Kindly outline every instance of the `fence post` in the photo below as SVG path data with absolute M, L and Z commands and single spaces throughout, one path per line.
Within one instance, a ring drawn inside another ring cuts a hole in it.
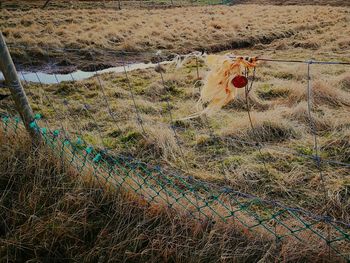
M 42 6 L 42 9 L 45 9 L 47 5 L 48 5 L 51 0 L 46 0 L 45 4 Z
M 1 31 L 0 32 L 0 70 L 3 74 L 5 79 L 6 84 L 10 90 L 12 98 L 15 103 L 16 109 L 19 113 L 27 130 L 35 143 L 39 142 L 41 138 L 40 132 L 36 129 L 30 125 L 34 120 L 33 112 L 30 106 L 26 95 L 17 73 L 16 69 L 8 49 Z

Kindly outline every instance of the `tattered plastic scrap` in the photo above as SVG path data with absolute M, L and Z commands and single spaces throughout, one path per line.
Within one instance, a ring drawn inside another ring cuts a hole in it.
M 237 95 L 237 89 L 246 87 L 248 84 L 248 76 L 250 71 L 256 67 L 257 59 L 248 57 L 231 57 L 227 55 L 208 55 L 206 58 L 206 64 L 210 69 L 204 80 L 204 85 L 201 91 L 200 98 L 198 103 L 203 109 L 198 112 L 191 115 L 184 119 L 189 119 L 198 117 L 204 114 L 211 115 L 220 110 L 224 106 L 234 99 Z

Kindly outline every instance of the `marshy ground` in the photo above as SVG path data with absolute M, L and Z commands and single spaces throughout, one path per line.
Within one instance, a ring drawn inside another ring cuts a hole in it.
M 277 51 L 284 57 L 345 58 L 350 47 L 349 32 L 350 9 L 345 7 L 311 6 L 236 5 L 232 6 L 212 6 L 186 7 L 156 10 L 136 9 L 119 11 L 108 9 L 70 9 L 50 10 L 33 9 L 26 11 L 3 10 L 0 15 L 0 27 L 9 45 L 13 45 L 12 53 L 18 62 L 28 63 L 28 58 L 23 47 L 31 47 L 29 56 L 33 60 L 31 64 L 47 64 L 48 55 L 54 63 L 63 66 L 77 67 L 81 69 L 89 69 L 93 63 L 101 68 L 117 64 L 115 60 L 123 58 L 119 52 L 133 52 L 124 57 L 130 61 L 154 60 L 155 53 L 159 50 L 163 50 L 163 59 L 174 56 L 174 53 L 182 54 L 197 50 L 211 52 L 243 48 L 250 49 L 249 53 L 264 55 L 270 51 Z M 113 52 L 108 55 L 100 50 L 108 50 Z M 94 50 L 94 57 L 89 53 Z M 66 52 L 59 52 L 62 48 Z
M 229 185 L 240 191 L 250 193 L 264 198 L 277 200 L 292 206 L 296 205 L 318 213 L 326 211 L 331 215 L 349 222 L 349 202 L 348 189 L 350 185 L 348 175 L 350 168 L 333 164 L 322 165 L 328 199 L 322 202 L 325 189 L 317 166 L 311 157 L 314 153 L 314 139 L 307 106 L 307 83 L 306 64 L 286 64 L 260 63 L 257 69 L 256 79 L 249 97 L 249 105 L 253 122 L 253 130 L 249 121 L 244 93 L 214 116 L 187 120 L 182 119 L 197 111 L 196 106 L 201 85 L 198 81 L 196 62 L 193 58 L 181 68 L 170 65 L 162 65 L 162 76 L 153 69 L 140 70 L 129 72 L 127 77 L 124 73 L 111 73 L 99 75 L 87 80 L 76 82 L 64 82 L 52 85 L 26 84 L 25 88 L 35 112 L 42 114 L 43 120 L 42 125 L 60 129 L 62 124 L 73 134 L 78 134 L 91 145 L 111 150 L 118 154 L 132 157 L 156 165 L 161 163 L 164 169 L 179 170 L 186 174 L 222 185 Z M 347 66 L 334 66 L 312 65 L 312 76 L 313 94 L 312 115 L 316 126 L 321 157 L 333 161 L 349 163 L 350 109 L 350 77 Z M 203 62 L 198 62 L 198 73 L 201 78 L 207 70 Z M 1 102 L 2 108 L 10 104 L 10 97 Z M 264 147 L 260 150 L 256 143 L 262 143 Z
M 244 93 L 215 115 L 189 120 L 180 120 L 196 111 L 196 105 L 202 84 L 198 80 L 204 77 L 207 69 L 203 61 L 192 59 L 179 68 L 171 64 L 155 69 L 139 70 L 125 73 L 111 73 L 99 75 L 83 81 L 74 81 L 48 85 L 25 83 L 25 88 L 34 111 L 43 115 L 42 125 L 58 128 L 63 126 L 95 147 L 161 166 L 164 170 L 175 171 L 217 184 L 230 186 L 239 191 L 278 201 L 289 206 L 300 207 L 320 215 L 327 215 L 350 224 L 349 167 L 330 163 L 322 163 L 322 177 L 314 159 L 314 137 L 308 113 L 307 96 L 307 66 L 303 64 L 271 63 L 262 62 L 258 65 L 253 89 L 248 97 L 254 130 L 249 121 Z M 42 68 L 49 63 L 52 69 L 68 71 L 78 69 L 90 70 L 139 61 L 156 61 L 156 51 L 162 50 L 161 60 L 170 59 L 177 53 L 183 54 L 196 50 L 211 52 L 231 52 L 235 54 L 287 59 L 350 61 L 350 11 L 349 7 L 310 6 L 237 5 L 233 6 L 186 7 L 157 10 L 135 9 L 131 10 L 85 9 L 57 11 L 33 9 L 26 11 L 5 10 L 0 13 L 0 24 L 16 63 L 22 67 Z M 332 65 L 311 65 L 313 98 L 311 110 L 316 129 L 321 158 L 337 162 L 350 163 L 350 66 Z M 2 112 L 11 112 L 13 108 L 9 97 L 0 101 Z

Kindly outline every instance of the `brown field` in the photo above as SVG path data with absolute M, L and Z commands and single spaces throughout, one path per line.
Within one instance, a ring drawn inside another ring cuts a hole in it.
M 160 8 L 160 9 L 177 7 L 180 6 L 184 6 L 203 5 L 206 3 L 201 0 L 200 1 L 180 0 L 175 1 L 171 2 L 171 0 L 141 0 L 143 1 L 136 0 L 108 0 L 104 1 L 84 0 L 53 0 L 44 8 L 47 10 L 56 10 L 79 9 L 94 9 L 99 8 L 104 9 L 119 10 L 119 4 L 121 9 L 155 9 Z M 2 0 L 2 9 L 27 11 L 31 9 L 39 9 L 43 8 L 45 1 L 39 0 Z M 213 4 L 217 4 L 219 0 L 211 0 Z
M 6 134 L 0 128 L 0 149 L 3 154 L 0 155 L 0 202 L 1 206 L 0 215 L 2 219 L 0 223 L 0 261 L 5 262 L 127 262 L 222 262 L 255 262 L 259 260 L 272 261 L 296 261 L 301 260 L 309 262 L 332 262 L 323 258 L 319 247 L 309 248 L 294 242 L 283 246 L 277 246 L 274 241 L 261 237 L 257 238 L 244 234 L 234 226 L 225 224 L 197 223 L 183 214 L 179 214 L 169 209 L 154 206 L 148 207 L 139 203 L 135 199 L 119 190 L 111 192 L 102 191 L 87 181 L 80 180 L 81 176 L 67 166 L 62 166 L 61 160 L 44 147 L 33 152 L 29 138 L 22 133 L 20 135 Z
M 66 10 L 61 13 L 54 10 L 6 11 L 0 13 L 0 27 L 9 44 L 31 47 L 31 56 L 35 63 L 45 63 L 46 54 L 61 64 L 75 65 L 81 68 L 87 68 L 92 63 L 88 53 L 92 50 L 96 50 L 95 63 L 103 67 L 115 64 L 115 56 L 105 56 L 101 50 L 132 52 L 134 56 L 128 55 L 129 59 L 138 60 L 142 59 L 148 61 L 153 59 L 156 50 L 163 50 L 165 58 L 175 53 L 182 54 L 196 50 L 211 52 L 242 48 L 248 49 L 252 55 L 262 55 L 277 51 L 284 57 L 307 57 L 332 59 L 333 57 L 346 59 L 350 45 L 349 33 L 350 9 L 341 7 L 307 6 L 303 7 L 293 6 L 286 7 L 250 5 L 239 5 L 231 7 L 223 6 L 177 8 L 161 10 L 124 10 L 118 11 L 105 9 L 87 10 Z M 18 63 L 24 56 L 23 48 L 15 48 L 11 50 Z M 50 49 L 74 49 L 57 55 Z
M 323 5 L 336 6 L 340 6 L 344 7 L 346 6 L 350 6 L 350 2 L 346 0 L 310 0 L 306 1 L 302 0 L 236 0 L 235 3 L 240 4 L 252 4 L 267 5 L 265 4 L 274 5 L 296 5 L 300 6 L 305 5 Z
M 43 115 L 42 125 L 59 129 L 62 125 L 73 134 L 80 136 L 88 143 L 101 150 L 106 149 L 117 155 L 127 156 L 154 165 L 160 165 L 165 171 L 176 172 L 221 186 L 229 186 L 239 191 L 270 200 L 275 200 L 289 206 L 302 208 L 318 215 L 327 215 L 350 224 L 349 167 L 326 163 L 321 164 L 322 174 L 312 158 L 314 151 L 314 138 L 308 114 L 307 85 L 307 64 L 259 62 L 255 79 L 249 98 L 253 129 L 249 121 L 244 93 L 215 115 L 188 120 L 180 120 L 194 112 L 202 84 L 198 79 L 203 79 L 208 69 L 202 60 L 191 59 L 180 68 L 168 64 L 156 69 L 136 70 L 126 74 L 116 73 L 102 74 L 83 81 L 71 81 L 48 85 L 23 83 L 34 111 Z M 161 60 L 172 59 L 175 54 L 183 54 L 198 50 L 202 51 L 266 57 L 282 59 L 327 60 L 350 62 L 350 9 L 344 1 L 315 1 L 318 5 L 298 5 L 278 6 L 282 1 L 252 1 L 233 6 L 200 6 L 150 10 L 146 9 L 112 10 L 107 8 L 95 9 L 68 9 L 64 11 L 31 9 L 27 11 L 3 10 L 0 15 L 0 27 L 7 40 L 17 65 L 47 70 L 46 64 L 53 63 L 50 70 L 70 71 L 78 68 L 88 70 L 118 65 L 123 61 L 155 61 L 157 51 L 162 50 Z M 317 131 L 317 141 L 322 159 L 350 163 L 350 67 L 338 65 L 311 65 L 312 93 L 311 112 Z M 13 112 L 11 101 L 7 98 L 0 101 L 1 113 Z M 303 261 L 303 256 L 294 259 L 289 253 L 287 259 Z M 275 252 L 277 260 L 281 260 L 279 252 Z M 258 148 L 255 143 L 262 143 L 264 147 Z M 287 1 L 288 4 L 300 4 L 295 1 Z M 112 118 L 108 111 L 108 106 L 114 114 Z M 310 250 L 308 256 L 314 255 Z
M 194 113 L 201 85 L 196 84 L 197 76 L 195 62 L 192 60 L 182 68 L 178 69 L 172 65 L 164 66 L 164 88 L 160 74 L 151 69 L 133 71 L 128 74 L 130 85 L 125 75 L 120 73 L 109 73 L 83 81 L 46 85 L 31 84 L 25 86 L 34 111 L 43 114 L 45 122 L 41 124 L 59 129 L 62 124 L 74 134 L 80 134 L 89 144 L 109 149 L 117 154 L 128 156 L 156 165 L 162 163 L 163 169 L 180 170 L 185 174 L 217 183 L 229 185 L 240 191 L 245 192 L 269 199 L 276 199 L 291 206 L 299 206 L 318 213 L 327 207 L 327 212 L 348 222 L 350 218 L 347 211 L 350 204 L 346 198 L 349 185 L 348 168 L 326 164 L 322 166 L 329 198 L 326 203 L 318 200 L 323 200 L 324 192 L 319 171 L 313 160 L 298 156 L 298 154 L 309 155 L 313 153 L 313 137 L 307 113 L 306 65 L 262 63 L 258 66 L 256 79 L 250 99 L 254 130 L 250 126 L 243 94 L 214 116 L 183 121 L 178 120 Z M 349 162 L 350 109 L 349 70 L 348 66 L 327 66 L 313 65 L 312 70 L 312 79 L 314 94 L 313 115 L 317 126 L 321 156 L 334 161 Z M 200 62 L 198 75 L 203 78 L 207 68 Z M 267 146 L 261 153 L 253 143 L 260 142 Z M 179 146 L 170 124 L 174 126 L 180 141 Z M 114 119 L 108 114 L 106 100 L 108 100 Z M 11 102 L 7 99 L 1 103 L 3 109 Z M 138 113 L 142 121 L 142 126 L 137 120 Z M 84 104 L 89 106 L 88 111 L 84 110 Z M 170 111 L 174 120 L 171 124 Z

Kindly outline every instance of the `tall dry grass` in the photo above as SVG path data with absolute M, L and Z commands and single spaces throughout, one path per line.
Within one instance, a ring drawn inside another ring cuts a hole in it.
M 171 210 L 155 204 L 144 204 L 136 195 L 128 194 L 121 189 L 109 188 L 100 188 L 86 179 L 92 176 L 86 171 L 79 175 L 72 167 L 68 166 L 49 149 L 43 145 L 37 148 L 32 145 L 26 133 L 20 132 L 16 134 L 0 129 L 0 191 L 1 219 L 0 228 L 0 259 L 4 262 L 40 262 L 44 261 L 55 262 L 167 262 L 263 262 L 279 261 L 294 262 L 332 262 L 331 258 L 327 257 L 327 252 L 320 247 L 308 248 L 292 240 L 277 244 L 272 240 L 265 239 L 243 231 L 234 224 L 223 224 L 212 221 L 199 222 L 192 219 L 181 211 Z
M 300 56 L 304 54 L 311 56 L 325 56 L 331 53 L 335 55 L 345 54 L 349 47 L 349 7 L 300 6 L 236 5 L 234 6 L 187 7 L 162 10 L 123 10 L 119 11 L 102 9 L 68 9 L 63 12 L 36 9 L 27 11 L 15 11 L 3 10 L 0 15 L 0 27 L 9 44 L 31 47 L 30 53 L 35 63 L 47 61 L 47 49 L 55 48 L 78 49 L 67 54 L 60 54 L 56 52 L 48 51 L 53 57 L 58 56 L 62 65 L 81 64 L 83 60 L 92 62 L 88 52 L 94 49 L 104 50 L 137 52 L 148 59 L 150 55 L 141 52 L 150 51 L 165 50 L 169 53 L 184 53 L 196 50 L 204 50 L 211 52 L 231 49 L 256 47 L 257 55 L 288 51 L 288 56 Z M 95 64 L 115 62 L 115 57 L 97 53 Z M 25 50 L 21 48 L 12 48 L 13 55 L 19 59 L 25 57 Z
M 287 205 L 302 207 L 318 215 L 326 214 L 345 222 L 350 222 L 348 168 L 326 164 L 322 165 L 324 183 L 314 161 L 300 156 L 313 154 L 313 137 L 307 105 L 306 80 L 306 67 L 298 65 L 263 63 L 258 67 L 256 82 L 249 100 L 254 130 L 250 127 L 244 97 L 238 98 L 212 118 L 170 122 L 169 107 L 175 121 L 194 112 L 199 85 L 195 86 L 197 78 L 195 64 L 191 61 L 181 69 L 165 66 L 163 73 L 167 87 L 163 87 L 159 74 L 152 69 L 129 72 L 131 87 L 123 74 L 105 74 L 100 76 L 113 112 L 117 117 L 118 129 L 106 110 L 106 105 L 97 79 L 93 78 L 83 81 L 40 86 L 32 83 L 25 87 L 34 110 L 41 113 L 52 128 L 66 127 L 72 134 L 80 132 L 77 123 L 81 124 L 83 137 L 89 144 L 166 168 L 222 185 L 228 185 L 239 191 L 282 202 Z M 47 55 L 41 46 L 77 48 L 79 54 L 62 54 L 68 65 L 76 59 L 107 63 L 112 56 L 103 56 L 94 60 L 85 53 L 91 49 L 104 48 L 142 52 L 146 50 L 167 49 L 176 52 L 185 52 L 194 49 L 220 50 L 235 47 L 255 47 L 236 51 L 242 54 L 259 54 L 287 58 L 348 59 L 343 55 L 349 53 L 349 9 L 324 7 L 280 7 L 249 5 L 250 6 L 181 8 L 168 10 L 140 10 L 113 12 L 106 10 L 68 10 L 64 15 L 53 11 L 1 12 L 0 22 L 10 43 L 29 44 L 37 47 L 30 56 L 40 62 Z M 103 218 L 101 227 L 95 231 L 92 225 L 100 225 L 93 217 L 81 226 L 69 225 L 72 229 L 85 229 L 99 247 L 86 246 L 89 252 L 80 255 L 81 235 L 57 228 L 63 237 L 76 239 L 79 244 L 70 245 L 76 255 L 65 252 L 68 258 L 90 260 L 103 254 L 116 260 L 128 260 L 219 261 L 254 261 L 231 240 L 241 236 L 234 231 L 223 228 L 205 229 L 200 238 L 194 238 L 191 231 L 183 226 L 177 214 L 165 218 L 149 217 L 148 210 L 136 206 L 136 212 L 142 211 L 142 216 L 131 214 L 123 224 L 107 213 L 113 219 L 110 227 L 105 227 L 105 218 L 98 208 L 97 216 Z M 313 90 L 312 113 L 317 130 L 321 157 L 336 161 L 349 162 L 348 154 L 350 121 L 349 117 L 350 85 L 348 69 L 344 67 L 324 67 L 312 65 L 312 86 Z M 323 248 L 317 256 L 291 242 L 280 250 L 272 247 L 268 253 L 264 243 L 262 251 L 253 246 L 247 253 L 258 259 L 272 260 L 309 261 L 325 260 Z M 43 253 L 53 253 L 55 244 L 46 230 L 37 227 L 33 230 L 47 235 L 44 243 L 30 239 L 19 241 L 29 246 L 29 255 L 38 254 L 35 242 Z M 119 226 L 129 230 L 127 224 L 138 225 L 129 218 L 153 223 L 158 220 L 166 223 L 147 230 L 141 229 L 141 238 L 130 229 L 131 238 L 112 243 L 125 233 Z M 133 92 L 137 109 L 143 121 L 144 135 L 137 121 L 136 110 L 129 90 Z M 68 221 L 78 213 L 68 209 L 63 211 L 64 219 Z M 103 205 L 97 200 L 83 197 L 86 202 L 95 208 Z M 43 95 L 44 90 L 51 99 L 60 113 L 55 112 Z M 130 202 L 124 206 L 123 196 L 106 201 L 115 200 L 123 205 L 117 209 L 124 211 Z M 258 152 L 256 142 L 262 142 L 271 147 Z M 83 108 L 84 97 L 90 112 L 96 118 L 97 124 Z M 24 50 L 17 50 L 16 59 L 23 61 Z M 279 147 L 291 150 L 298 155 L 278 151 Z M 106 236 L 100 233 L 104 227 L 113 234 Z M 64 242 L 59 244 L 58 254 L 67 247 Z M 171 125 L 175 128 L 180 141 L 181 151 Z M 20 163 L 27 164 L 24 160 L 33 158 L 25 154 Z M 18 255 L 19 245 L 13 247 L 13 255 Z M 201 63 L 199 72 L 202 77 L 205 69 Z M 8 98 L 0 103 L 7 109 Z M 186 232 L 185 239 L 173 239 L 182 235 Z M 116 252 L 115 256 L 107 254 L 106 250 Z M 228 244 L 219 237 L 228 237 Z M 191 220 L 191 228 L 198 229 Z M 68 107 L 64 105 L 63 100 L 69 101 Z M 21 15 L 21 21 L 12 15 Z M 107 211 L 116 212 L 107 205 Z M 236 258 L 237 254 L 242 254 L 244 258 Z M 7 152 L 12 150 L 4 143 Z M 233 237 L 225 231 L 233 231 Z M 143 238 L 146 232 L 151 238 Z M 32 168 L 45 170 L 29 164 Z M 68 191 L 74 198 L 78 195 Z M 80 223 L 86 218 L 78 217 Z M 4 167 L 9 167 L 9 163 L 4 162 Z M 50 250 L 44 245 L 50 243 Z M 194 246 L 194 253 L 188 246 Z M 83 205 L 83 210 L 91 211 Z M 59 200 L 66 206 L 66 201 Z
M 194 87 L 196 80 L 196 71 L 193 61 L 189 61 L 183 68 L 177 69 L 170 65 L 165 67 L 164 77 L 166 88 L 162 84 L 160 74 L 151 69 L 129 72 L 130 88 L 124 74 L 109 73 L 101 75 L 99 79 L 103 86 L 116 122 L 111 117 L 106 110 L 106 102 L 96 77 L 79 82 L 66 82 L 56 85 L 46 85 L 30 84 L 25 87 L 35 112 L 41 113 L 52 129 L 60 129 L 62 123 L 72 134 L 80 134 L 89 144 L 149 163 L 204 179 L 234 186 L 237 190 L 280 201 L 291 206 L 300 206 L 317 214 L 323 213 L 325 202 L 315 202 L 323 199 L 324 193 L 320 183 L 320 174 L 312 159 L 300 158 L 299 154 L 309 156 L 313 154 L 313 133 L 310 124 L 307 101 L 306 65 L 262 64 L 257 67 L 256 80 L 249 101 L 254 129 L 252 129 L 247 113 L 244 94 L 212 117 L 183 121 L 179 120 L 195 112 L 198 95 L 198 86 Z M 348 75 L 344 66 L 328 67 L 326 73 L 324 67 L 312 65 L 312 117 L 317 129 L 318 139 L 322 158 L 346 162 L 344 138 L 350 128 L 349 109 L 350 94 L 347 88 Z M 347 222 L 349 218 L 348 208 L 350 204 L 346 201 L 348 182 L 346 176 L 348 169 L 339 166 L 323 165 L 330 202 L 326 204 L 333 215 Z M 268 147 L 260 154 L 256 146 L 257 142 L 262 143 Z M 202 64 L 198 71 L 202 77 L 206 69 Z M 55 110 L 49 101 L 45 99 L 44 93 L 53 101 Z M 89 106 L 89 111 L 83 109 L 86 102 Z M 5 99 L 1 105 L 5 105 L 10 101 Z M 270 149 L 282 148 L 282 152 Z M 142 128 L 138 120 L 139 116 L 142 121 Z M 134 100 L 130 97 L 133 91 Z

